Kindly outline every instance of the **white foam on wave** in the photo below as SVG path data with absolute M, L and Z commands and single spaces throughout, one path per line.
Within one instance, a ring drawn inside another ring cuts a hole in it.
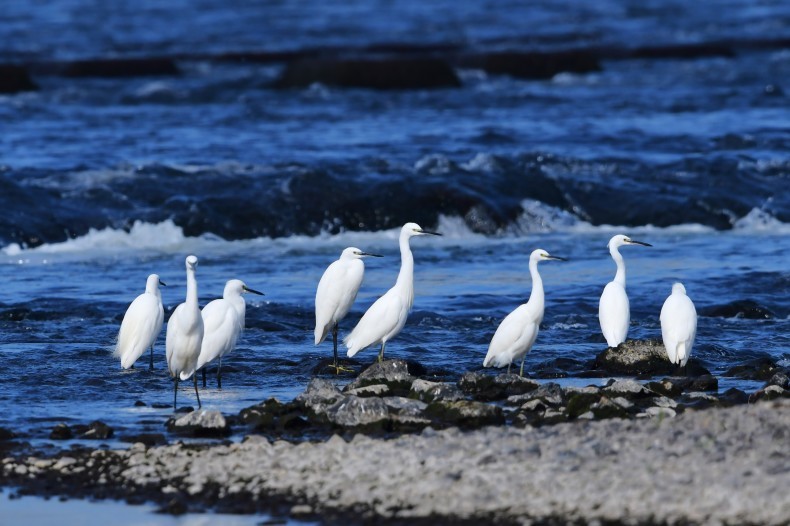
M 754 233 L 785 234 L 790 234 L 790 224 L 782 222 L 765 210 L 758 208 L 753 208 L 748 214 L 734 222 L 733 227 L 736 232 L 749 234 Z

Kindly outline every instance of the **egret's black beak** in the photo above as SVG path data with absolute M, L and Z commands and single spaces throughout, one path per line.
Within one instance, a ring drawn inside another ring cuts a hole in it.
M 159 281 L 159 285 L 163 286 L 167 286 L 167 284 L 160 279 Z
M 631 239 L 629 241 L 630 244 L 635 244 L 650 247 L 652 247 L 652 245 L 648 243 L 643 242 Z
M 371 253 L 361 252 L 359 254 L 360 256 L 375 257 L 384 257 L 381 255 Z
M 567 258 L 550 255 L 549 255 L 545 257 L 545 259 L 552 260 L 564 261 L 568 261 Z
M 250 288 L 246 286 L 243 286 L 243 290 L 246 292 L 255 294 L 260 295 L 264 295 L 264 293 L 258 291 Z
M 426 231 L 424 230 L 420 230 L 420 232 L 421 234 L 438 236 L 442 236 L 442 234 L 437 232 Z

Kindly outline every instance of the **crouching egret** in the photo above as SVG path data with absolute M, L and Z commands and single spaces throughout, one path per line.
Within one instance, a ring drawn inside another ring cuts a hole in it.
M 411 237 L 425 235 L 442 235 L 438 233 L 426 231 L 415 223 L 407 223 L 402 227 L 399 239 L 399 243 L 401 255 L 401 266 L 396 283 L 368 309 L 350 334 L 346 336 L 344 342 L 347 347 L 347 356 L 352 357 L 360 351 L 374 344 L 381 344 L 378 360 L 382 362 L 386 343 L 401 331 L 413 304 L 414 296 L 414 261 L 409 242 Z
M 206 365 L 218 358 L 217 375 L 217 386 L 221 390 L 221 363 L 222 357 L 231 352 L 235 347 L 238 338 L 245 328 L 246 303 L 241 294 L 248 293 L 263 295 L 263 293 L 250 288 L 240 280 L 234 279 L 228 281 L 225 286 L 222 298 L 211 301 L 204 307 L 201 313 L 204 329 L 204 333 L 197 363 L 197 370 L 202 369 L 203 387 L 206 387 Z
M 697 325 L 697 315 L 694 304 L 686 294 L 685 287 L 680 283 L 675 283 L 672 288 L 672 292 L 665 301 L 661 309 L 660 318 L 663 342 L 670 362 L 684 367 L 690 357 L 695 338 Z
M 338 324 L 347 314 L 355 300 L 364 276 L 365 267 L 362 257 L 383 257 L 376 254 L 366 253 L 355 247 L 348 247 L 342 251 L 340 258 L 329 265 L 320 279 L 315 298 L 315 315 L 316 323 L 314 332 L 315 340 L 315 345 L 320 345 L 331 329 L 333 337 L 334 363 L 333 367 L 339 373 L 337 344 Z
M 615 279 L 607 284 L 600 298 L 599 307 L 599 318 L 601 329 L 609 347 L 616 347 L 627 339 L 630 320 L 630 310 L 629 301 L 626 291 L 626 273 L 624 260 L 618 249 L 625 245 L 638 245 L 650 247 L 650 244 L 634 240 L 624 235 L 615 235 L 610 240 L 608 244 L 609 251 L 617 266 Z
M 556 260 L 565 261 L 565 258 L 553 256 L 541 249 L 536 249 L 531 253 L 529 261 L 529 269 L 532 281 L 532 290 L 527 303 L 521 305 L 505 317 L 497 329 L 490 343 L 488 351 L 483 363 L 484 367 L 503 367 L 507 365 L 509 374 L 513 361 L 521 357 L 521 364 L 519 376 L 523 376 L 523 368 L 526 355 L 532 347 L 538 335 L 539 327 L 544 315 L 544 292 L 542 280 L 538 271 L 538 262 L 548 260 Z
M 186 380 L 193 376 L 194 386 L 199 409 L 201 406 L 195 373 L 204 333 L 204 325 L 198 305 L 198 293 L 195 273 L 199 259 L 195 255 L 191 255 L 186 258 L 187 289 L 185 302 L 177 306 L 168 321 L 166 335 L 166 352 L 169 374 L 175 379 L 174 390 L 174 411 L 176 407 L 176 403 L 178 384 L 179 380 Z
M 129 306 L 126 311 L 117 337 L 117 341 L 113 356 L 120 358 L 122 369 L 130 369 L 134 364 L 146 350 L 150 347 L 150 360 L 149 369 L 153 371 L 153 348 L 163 324 L 163 307 L 159 285 L 167 286 L 160 279 L 157 274 L 150 274 L 147 279 L 145 292 L 139 295 Z

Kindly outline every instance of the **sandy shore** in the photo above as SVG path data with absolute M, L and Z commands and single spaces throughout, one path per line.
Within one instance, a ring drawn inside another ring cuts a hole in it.
M 286 505 L 293 515 L 311 515 L 344 522 L 393 521 L 540 523 L 689 524 L 790 524 L 790 399 L 745 406 L 687 412 L 674 418 L 576 422 L 538 428 L 487 427 L 476 431 L 428 430 L 384 441 L 359 434 L 348 442 L 336 435 L 327 441 L 295 444 L 252 436 L 239 443 L 198 448 L 181 444 L 147 448 L 140 443 L 121 451 L 97 450 L 63 454 L 59 459 L 5 458 L 2 473 L 6 483 L 34 491 L 72 494 L 80 486 L 82 496 L 147 498 L 167 505 L 170 510 L 215 508 L 245 512 Z

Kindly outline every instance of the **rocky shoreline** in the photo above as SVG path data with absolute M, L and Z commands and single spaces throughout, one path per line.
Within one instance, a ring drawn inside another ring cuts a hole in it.
M 790 480 L 790 384 L 786 371 L 762 359 L 734 366 L 726 375 L 768 380 L 763 388 L 751 394 L 733 388 L 718 394 L 718 379 L 695 363 L 682 370 L 666 370 L 655 342 L 631 342 L 600 354 L 587 372 L 629 372 L 635 379 L 611 380 L 604 386 L 567 387 L 506 374 L 465 373 L 456 383 L 432 381 L 421 365 L 393 359 L 368 367 L 341 390 L 327 377 L 315 377 L 304 392 L 288 404 L 272 398 L 231 416 L 208 410 L 174 414 L 166 423 L 170 436 L 142 437 L 127 450 L 75 446 L 52 455 L 27 444 L 0 428 L 0 484 L 25 494 L 121 499 L 133 503 L 156 501 L 166 513 L 214 510 L 238 513 L 262 512 L 342 523 L 389 522 L 555 524 L 598 522 L 608 524 L 790 524 L 790 501 L 786 489 Z M 56 426 L 50 438 L 108 439 L 113 430 L 95 421 L 87 426 Z M 639 375 L 665 372 L 670 376 L 644 382 Z

